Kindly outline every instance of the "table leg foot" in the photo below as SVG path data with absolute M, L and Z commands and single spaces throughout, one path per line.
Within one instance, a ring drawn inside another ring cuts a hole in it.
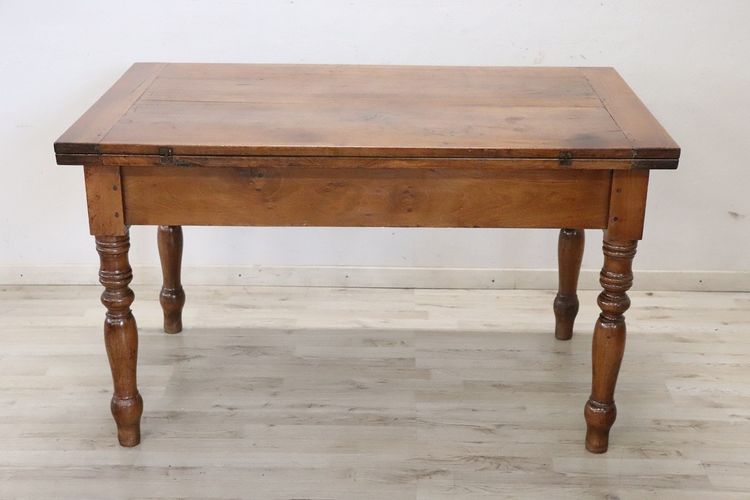
M 126 447 L 132 447 L 140 444 L 140 421 L 143 409 L 143 400 L 139 393 L 133 397 L 120 399 L 113 395 L 111 402 L 111 411 L 117 425 L 118 440 L 121 446 Z
M 559 284 L 558 291 L 553 304 L 553 308 L 556 322 L 555 327 L 555 337 L 560 340 L 568 340 L 572 337 L 574 324 L 579 308 L 579 301 L 577 295 L 577 288 L 585 240 L 584 230 L 564 228 L 560 230 L 558 244 L 558 262 Z
M 633 284 L 632 261 L 636 251 L 636 241 L 612 241 L 605 236 L 603 247 L 604 257 L 604 265 L 599 278 L 603 289 L 597 300 L 601 313 L 595 325 L 592 348 L 592 390 L 584 412 L 587 425 L 586 449 L 594 453 L 604 453 L 608 446 L 609 431 L 615 421 L 617 413 L 614 398 L 615 388 L 625 346 L 626 329 L 624 313 L 630 307 L 630 300 L 626 292 Z
M 163 312 L 164 321 L 163 328 L 166 333 L 174 334 L 182 331 L 182 312 L 185 301 L 185 294 L 181 282 L 181 266 L 183 243 L 182 226 L 159 226 L 157 238 L 163 277 L 163 285 L 159 297 Z
M 614 403 L 610 404 L 605 404 L 589 399 L 585 406 L 584 413 L 587 425 L 585 444 L 587 451 L 594 453 L 603 453 L 608 450 L 609 432 L 616 418 L 616 406 Z
M 143 408 L 143 401 L 138 391 L 136 376 L 138 343 L 137 326 L 130 307 L 134 299 L 134 293 L 129 287 L 132 277 L 132 271 L 128 261 L 129 237 L 127 233 L 123 236 L 96 236 L 96 247 L 100 257 L 99 279 L 105 289 L 100 299 L 107 309 L 104 326 L 104 338 L 113 379 L 114 392 L 111 404 L 111 410 L 118 429 L 118 438 L 121 446 L 136 446 L 140 440 L 140 420 Z

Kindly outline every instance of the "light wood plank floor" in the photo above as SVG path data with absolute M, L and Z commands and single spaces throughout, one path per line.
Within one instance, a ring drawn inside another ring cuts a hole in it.
M 156 287 L 136 287 L 135 313 L 141 332 L 139 376 L 145 403 L 142 445 L 133 449 L 118 448 L 108 406 L 111 388 L 101 331 L 103 309 L 98 301 L 99 287 L 0 287 L 0 498 L 188 498 L 319 499 L 642 498 L 750 499 L 750 293 L 632 293 L 628 343 L 618 389 L 619 414 L 608 455 L 596 456 L 584 452 L 582 408 L 589 391 L 591 330 L 597 313 L 594 292 L 581 292 L 582 305 L 574 339 L 568 343 L 553 339 L 552 292 L 372 289 L 188 287 L 184 333 L 172 336 L 161 333 Z

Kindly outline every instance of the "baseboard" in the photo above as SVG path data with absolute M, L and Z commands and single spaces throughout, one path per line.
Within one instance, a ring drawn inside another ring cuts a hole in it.
M 183 269 L 183 282 L 187 285 L 315 286 L 338 287 L 430 288 L 488 289 L 555 289 L 557 285 L 557 271 L 550 269 L 506 269 L 395 267 L 295 266 L 188 266 Z M 634 290 L 693 291 L 750 291 L 750 271 L 733 272 L 721 271 L 674 271 L 636 270 Z M 97 268 L 93 266 L 0 266 L 0 285 L 74 285 L 97 284 Z M 161 283 L 161 272 L 157 266 L 134 266 L 134 284 L 156 285 Z M 598 270 L 582 270 L 579 289 L 599 289 Z

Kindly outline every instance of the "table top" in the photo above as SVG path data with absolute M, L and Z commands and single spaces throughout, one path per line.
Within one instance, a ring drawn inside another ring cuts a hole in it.
M 613 68 L 467 67 L 135 63 L 54 145 L 60 163 L 72 163 L 64 158 L 75 155 L 77 165 L 88 155 L 160 155 L 167 147 L 174 155 L 360 157 L 398 158 L 559 158 L 562 154 L 577 159 L 637 159 L 676 160 L 681 150 Z M 676 168 L 676 161 L 670 161 L 665 168 Z

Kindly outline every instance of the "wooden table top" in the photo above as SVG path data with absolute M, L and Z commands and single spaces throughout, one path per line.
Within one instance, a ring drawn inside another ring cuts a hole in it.
M 81 164 L 88 155 L 159 155 L 166 148 L 176 155 L 419 158 L 557 158 L 565 154 L 577 159 L 638 159 L 677 160 L 680 149 L 613 68 L 551 68 L 303 65 L 205 64 L 136 63 L 54 144 L 59 164 Z M 676 161 L 650 163 L 674 169 Z

